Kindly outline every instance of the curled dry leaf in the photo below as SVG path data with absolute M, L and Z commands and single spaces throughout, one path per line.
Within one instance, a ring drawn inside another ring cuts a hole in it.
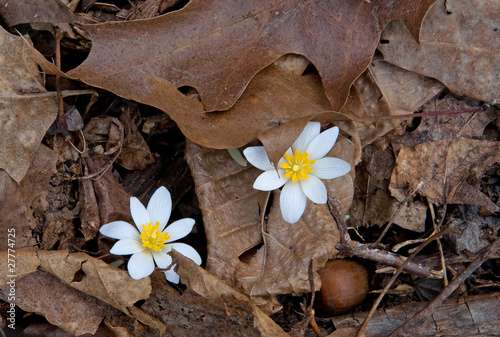
M 57 110 L 56 93 L 48 92 L 43 87 L 37 64 L 31 56 L 31 52 L 21 37 L 13 36 L 0 27 L 0 131 L 2 138 L 0 145 L 0 168 L 5 170 L 17 183 L 21 181 L 28 169 L 39 145 L 46 132 L 57 116 Z
M 120 165 L 129 170 L 143 170 L 154 162 L 154 158 L 146 142 L 138 129 L 138 127 L 142 120 L 139 111 L 129 106 L 125 106 L 122 110 L 122 113 L 120 119 L 124 127 L 124 134 L 123 147 L 116 161 Z
M 268 1 L 258 3 L 242 1 L 198 1 L 194 0 L 180 10 L 153 19 L 91 26 L 83 26 L 92 37 L 93 47 L 87 60 L 70 74 L 90 84 L 107 89 L 125 97 L 132 95 L 147 99 L 154 91 L 148 75 L 168 80 L 173 86 L 164 90 L 164 96 L 171 96 L 170 91 L 182 86 L 192 86 L 198 90 L 207 111 L 226 110 L 234 104 L 252 77 L 261 69 L 267 66 L 286 53 L 296 53 L 304 55 L 315 64 L 323 78 L 327 94 L 335 109 L 340 108 L 345 102 L 350 84 L 368 64 L 378 41 L 377 21 L 373 13 L 375 3 L 345 1 L 320 3 L 295 1 L 280 3 Z M 148 34 L 150 38 L 144 39 L 144 34 Z M 125 41 L 118 45 L 115 41 Z
M 188 286 L 198 294 L 207 299 L 218 302 L 221 300 L 225 305 L 227 315 L 247 316 L 249 318 L 253 317 L 253 324 L 260 332 L 262 336 L 269 336 L 284 337 L 288 336 L 274 321 L 257 307 L 248 297 L 229 286 L 218 278 L 197 265 L 193 262 L 175 251 L 172 251 L 173 260 L 177 263 L 177 273 L 184 279 L 189 281 Z
M 257 112 L 241 115 L 231 112 L 206 113 L 205 111 L 226 110 L 235 104 L 251 80 L 260 71 L 286 53 L 304 54 L 315 65 L 321 75 L 323 87 L 317 93 L 325 91 L 329 101 L 326 110 L 338 110 L 346 101 L 352 81 L 368 66 L 379 38 L 378 22 L 375 2 L 362 1 L 356 2 L 349 1 L 315 2 L 290 1 L 283 3 L 268 1 L 257 4 L 243 1 L 226 1 L 221 2 L 209 1 L 192 1 L 181 10 L 153 19 L 85 26 L 92 37 L 93 48 L 86 61 L 67 75 L 89 84 L 109 90 L 121 96 L 157 107 L 168 113 L 188 138 L 204 146 L 215 148 L 237 148 L 257 138 L 259 132 L 275 126 L 265 120 L 272 109 L 266 110 L 265 118 Z M 395 6 L 392 10 L 384 9 L 382 25 L 391 20 L 403 18 L 412 30 L 419 25 L 432 1 L 423 1 L 413 6 Z M 176 89 L 183 86 L 190 86 L 197 89 L 203 103 L 187 98 Z M 39 59 L 45 71 L 58 72 L 43 59 Z M 248 95 L 247 103 L 265 98 Z M 280 97 L 269 92 L 268 99 Z M 288 120 L 304 117 L 303 113 L 300 117 L 290 116 Z M 267 83 L 272 88 L 275 83 Z M 143 39 L 145 33 L 149 38 Z
M 253 183 L 261 171 L 253 167 L 243 168 L 233 161 L 226 151 L 205 149 L 188 142 L 186 157 L 192 171 L 203 216 L 207 241 L 207 269 L 232 286 L 243 291 L 266 313 L 278 311 L 280 307 L 275 298 L 276 294 L 293 294 L 311 291 L 308 276 L 309 260 L 316 260 L 314 271 L 322 267 L 327 260 L 335 255 L 335 245 L 338 241 L 338 233 L 333 219 L 327 209 L 326 205 L 317 205 L 309 202 L 303 217 L 298 223 L 291 225 L 284 222 L 278 204 L 279 194 L 275 196 L 264 234 L 260 226 L 261 216 L 259 201 L 266 192 L 253 190 Z M 351 174 L 325 182 L 330 197 L 335 197 L 341 201 L 345 210 L 349 208 L 353 194 L 353 170 Z M 348 161 L 354 168 L 355 146 L 350 141 L 343 137 L 339 137 L 338 142 L 327 156 L 338 157 Z
M 110 155 L 114 154 L 122 149 L 125 135 L 124 134 L 124 125 L 120 120 L 114 117 L 107 116 L 103 117 L 97 117 L 90 120 L 85 126 L 84 130 L 83 130 L 85 138 L 88 143 L 89 148 L 93 150 L 94 153 L 101 155 Z
M 487 166 L 497 162 L 500 157 L 499 142 L 493 141 L 476 140 L 464 138 L 455 138 L 423 143 L 410 148 L 402 148 L 399 152 L 391 179 L 391 192 L 401 199 L 401 190 L 409 186 L 412 189 L 423 183 L 419 189 L 419 193 L 426 196 L 432 203 L 447 204 L 468 204 L 482 206 L 492 212 L 500 210 L 489 198 L 465 180 L 471 176 L 479 178 Z
M 23 310 L 27 312 L 33 312 L 42 315 L 52 324 L 76 336 L 87 334 L 95 334 L 103 318 L 118 312 L 109 306 L 95 298 L 77 290 L 60 281 L 57 277 L 42 271 L 37 271 L 20 279 L 16 280 L 16 295 L 15 304 Z M 8 288 L 3 288 L 0 296 L 5 300 L 7 294 Z
M 84 129 L 84 134 L 89 146 L 95 154 L 104 155 L 112 155 L 116 153 L 116 162 L 128 170 L 142 170 L 154 162 L 154 158 L 147 144 L 138 129 L 141 119 L 139 112 L 128 106 L 124 106 L 120 119 L 108 116 L 93 118 L 86 125 Z
M 151 291 L 150 279 L 146 278 L 139 280 L 134 280 L 129 277 L 128 272 L 111 266 L 100 260 L 89 256 L 83 253 L 70 253 L 63 251 L 37 251 L 41 269 L 46 271 L 54 275 L 70 286 L 87 294 L 95 297 L 128 314 L 128 308 L 132 306 L 137 301 L 148 298 Z
M 383 54 L 385 60 L 398 66 L 438 80 L 444 84 L 453 92 L 489 102 L 499 98 L 500 86 L 500 62 L 497 54 L 500 49 L 500 40 L 498 36 L 498 14 L 500 10 L 500 3 L 493 1 L 478 1 L 472 2 L 456 0 L 448 0 L 439 2 L 431 8 L 423 24 L 419 44 L 407 33 L 405 34 L 406 29 L 402 24 L 395 21 L 388 25 L 382 35 L 381 43 L 378 48 Z
M 131 279 L 127 271 L 122 270 L 109 265 L 99 259 L 91 257 L 83 253 L 69 253 L 65 251 L 45 251 L 41 250 L 36 253 L 40 264 L 40 268 L 56 277 L 66 285 L 79 291 L 76 293 L 88 296 L 91 300 L 87 301 L 92 303 L 98 299 L 151 327 L 158 330 L 162 333 L 165 331 L 165 326 L 160 322 L 138 308 L 134 307 L 134 303 L 140 300 L 148 298 L 151 292 L 151 283 L 150 278 L 146 278 L 139 280 L 135 280 Z M 54 303 L 52 308 L 59 308 Z M 34 258 L 31 254 L 28 258 Z

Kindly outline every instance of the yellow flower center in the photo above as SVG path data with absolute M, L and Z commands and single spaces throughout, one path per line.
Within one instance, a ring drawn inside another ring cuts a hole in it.
M 142 240 L 143 246 L 149 249 L 156 251 L 161 251 L 162 247 L 166 247 L 165 242 L 170 239 L 168 232 L 163 232 L 158 230 L 159 226 L 158 220 L 154 226 L 153 226 L 151 222 L 146 226 L 144 223 L 142 226 L 144 231 L 139 235 Z
M 285 177 L 291 178 L 294 183 L 299 180 L 308 178 L 308 173 L 312 173 L 310 166 L 315 163 L 315 160 L 309 160 L 307 151 L 306 153 L 300 152 L 296 149 L 293 156 L 285 153 L 284 157 L 288 161 L 280 165 L 280 167 L 286 170 Z

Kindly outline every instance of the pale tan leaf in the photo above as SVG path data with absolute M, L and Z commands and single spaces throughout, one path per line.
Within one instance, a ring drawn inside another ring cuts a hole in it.
M 36 62 L 31 56 L 31 52 L 21 37 L 13 36 L 0 27 L 0 131 L 2 138 L 0 145 L 0 168 L 4 169 L 18 184 L 25 175 L 29 167 L 42 138 L 57 116 L 56 92 L 47 92 L 43 86 Z
M 97 298 L 128 314 L 128 308 L 139 300 L 148 298 L 151 291 L 150 279 L 146 278 L 139 280 L 133 280 L 126 271 L 113 267 L 98 259 L 89 256 L 83 253 L 70 253 L 62 251 L 38 251 L 38 255 L 41 263 L 41 269 L 51 273 L 72 287 Z M 82 270 L 83 276 L 77 278 L 76 274 Z

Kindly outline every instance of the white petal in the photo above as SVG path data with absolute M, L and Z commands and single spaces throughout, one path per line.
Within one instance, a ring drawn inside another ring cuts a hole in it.
M 122 239 L 116 242 L 110 251 L 111 254 L 120 255 L 126 255 L 135 254 L 143 251 L 147 249 L 147 248 L 142 245 L 142 241 L 141 241 L 138 236 L 136 239 Z
M 255 181 L 253 187 L 255 189 L 265 191 L 270 191 L 279 188 L 285 184 L 289 179 L 284 176 L 284 170 L 280 170 L 281 178 L 278 174 L 273 168 L 272 170 L 266 171 L 259 175 Z
M 326 203 L 327 199 L 327 191 L 325 186 L 323 182 L 318 178 L 310 174 L 307 179 L 302 179 L 299 181 L 301 185 L 303 191 L 308 198 L 315 203 L 322 204 Z
M 167 280 L 168 281 L 172 283 L 177 284 L 179 283 L 180 279 L 179 275 L 174 271 L 174 267 L 177 265 L 173 265 L 172 268 L 164 272 Z
M 305 152 L 305 151 L 310 143 L 314 138 L 320 134 L 321 128 L 321 123 L 319 122 L 309 122 L 303 130 L 299 137 L 297 139 L 293 144 L 292 146 L 293 152 L 296 148 L 297 149 L 301 152 Z
M 174 243 L 170 244 L 171 248 L 175 250 L 181 254 L 195 262 L 196 264 L 201 265 L 202 261 L 201 257 L 197 251 L 192 247 L 186 244 L 182 243 Z
M 152 251 L 151 252 L 152 254 L 155 262 L 158 267 L 162 269 L 167 269 L 165 268 L 169 267 L 172 262 L 172 258 L 164 252 Z
M 257 146 L 253 147 L 247 147 L 243 152 L 247 160 L 254 166 L 261 170 L 266 171 L 274 169 L 270 162 L 270 161 L 264 147 L 262 146 Z
M 154 271 L 155 267 L 153 257 L 149 251 L 145 251 L 132 255 L 129 261 L 127 266 L 130 276 L 134 279 L 138 280 L 148 276 Z
M 345 161 L 343 159 L 327 157 L 319 159 L 312 165 L 309 167 L 313 170 L 311 174 L 321 179 L 333 179 L 344 175 L 350 172 L 351 168 L 350 164 Z
M 146 225 L 146 226 L 151 222 L 148 211 L 146 209 L 140 201 L 135 197 L 131 197 L 130 202 L 130 206 L 132 218 L 133 218 L 134 222 L 141 233 L 143 230 L 142 225 Z
M 164 231 L 169 233 L 170 239 L 165 242 L 172 242 L 182 238 L 189 234 L 192 230 L 193 227 L 195 223 L 195 220 L 190 218 L 184 218 L 186 219 L 181 219 L 169 225 Z
M 172 201 L 170 193 L 164 186 L 157 189 L 151 198 L 148 204 L 147 208 L 151 221 L 153 221 L 155 226 L 157 220 L 159 223 L 159 230 L 163 231 L 168 221 L 171 213 L 172 205 Z
M 138 232 L 136 227 L 126 222 L 122 221 L 115 221 L 104 225 L 99 229 L 100 233 L 106 236 L 116 239 L 123 239 L 128 238 L 130 239 L 135 238 L 139 238 L 140 233 Z
M 294 223 L 298 221 L 302 215 L 305 209 L 307 199 L 299 183 L 294 183 L 290 180 L 283 188 L 281 193 L 280 200 L 280 204 L 282 215 L 285 221 L 289 223 Z
M 339 127 L 333 127 L 324 131 L 314 138 L 307 147 L 306 152 L 308 152 L 310 160 L 315 160 L 319 159 L 323 157 L 331 150 L 335 143 L 338 137 L 339 133 Z

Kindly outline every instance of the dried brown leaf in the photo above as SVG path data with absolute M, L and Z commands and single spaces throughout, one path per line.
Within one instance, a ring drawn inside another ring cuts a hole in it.
M 280 336 L 284 337 L 288 336 L 272 319 L 263 312 L 246 296 L 226 284 L 216 277 L 194 263 L 179 253 L 172 251 L 172 255 L 174 260 L 178 266 L 177 273 L 184 279 L 188 280 L 189 287 L 197 293 L 207 299 L 216 301 L 221 299 L 226 303 L 228 315 L 242 315 L 241 311 L 244 311 L 243 315 L 253 317 L 253 325 L 258 328 L 262 336 Z
M 388 148 L 381 150 L 371 144 L 363 149 L 363 158 L 361 164 L 356 167 L 355 194 L 353 205 L 349 211 L 349 223 L 356 227 L 361 226 L 382 226 L 391 221 L 403 228 L 422 233 L 425 229 L 425 222 L 427 211 L 427 206 L 420 201 L 413 201 L 412 197 L 403 204 L 391 196 L 389 189 L 389 181 L 395 164 L 395 160 L 392 149 Z
M 4 171 L 0 169 L 0 213 L 0 250 L 7 250 L 8 246 L 8 234 L 12 232 L 12 228 L 15 232 L 15 236 L 16 248 L 22 248 L 29 249 L 37 244 L 33 232 L 39 224 L 34 215 L 47 210 L 50 206 L 46 199 L 49 194 L 48 188 L 51 178 L 56 172 L 57 154 L 52 150 L 44 145 L 40 145 L 26 174 L 23 180 L 18 184 Z
M 8 252 L 6 248 L 5 251 L 0 251 L 0 258 L 5 262 L 0 265 L 1 278 L 0 281 L 0 288 L 4 288 L 12 279 L 14 273 L 16 282 L 21 279 L 25 276 L 37 271 L 38 267 L 40 264 L 36 252 L 29 251 L 20 249 L 20 250 L 9 251 Z M 13 259 L 16 261 L 12 263 L 7 259 Z M 10 252 L 11 256 L 8 256 Z
M 68 7 L 59 0 L 26 0 L 20 1 L 0 0 L 0 15 L 9 26 L 14 26 L 19 24 L 39 22 L 58 23 L 64 22 L 69 23 L 73 22 L 75 17 Z
M 391 190 L 394 195 L 401 197 L 400 189 L 408 187 L 412 190 L 422 183 L 424 185 L 420 186 L 419 193 L 426 196 L 432 203 L 447 204 L 468 204 L 482 206 L 492 212 L 500 210 L 489 198 L 474 187 L 467 183 L 466 178 L 473 177 L 480 177 L 487 166 L 497 162 L 500 157 L 499 142 L 469 139 L 465 138 L 457 138 L 423 143 L 410 148 L 402 148 L 399 153 L 391 180 Z
M 134 280 L 129 277 L 128 272 L 111 266 L 100 260 L 89 256 L 83 253 L 70 253 L 63 251 L 38 251 L 41 269 L 46 271 L 54 275 L 70 286 L 82 292 L 95 297 L 128 314 L 129 314 L 129 307 L 139 300 L 148 298 L 151 291 L 150 279 L 146 278 L 139 280 Z M 83 272 L 83 275 L 76 275 Z
M 240 115 L 231 112 L 205 113 L 205 111 L 226 110 L 234 105 L 254 75 L 286 53 L 304 54 L 318 69 L 329 101 L 326 110 L 338 110 L 344 105 L 352 82 L 369 64 L 379 36 L 375 2 L 360 1 L 314 2 L 291 1 L 282 3 L 270 1 L 259 3 L 222 1 L 193 1 L 181 10 L 153 19 L 89 26 L 85 26 L 92 37 L 93 47 L 87 60 L 68 74 L 89 84 L 109 90 L 121 96 L 157 107 L 168 113 L 177 123 L 186 136 L 201 145 L 216 148 L 237 148 L 256 138 L 258 132 L 269 128 L 266 118 L 260 123 L 261 115 L 256 112 Z M 398 11 L 406 11 L 405 17 L 412 17 L 411 25 L 418 25 L 430 4 L 427 0 L 414 6 L 397 8 L 384 14 L 384 22 L 397 17 Z M 198 90 L 203 104 L 185 97 L 176 88 L 190 86 Z M 250 104 L 257 98 L 248 94 Z M 266 96 L 275 99 L 280 96 L 270 94 Z M 276 83 L 268 82 L 266 86 L 271 88 Z M 274 111 L 269 108 L 264 116 Z
M 414 39 L 418 42 L 420 37 L 420 33 L 422 22 L 429 9 L 437 0 L 406 1 L 383 0 L 380 1 L 377 13 L 379 18 L 381 27 L 383 27 L 390 21 L 396 20 L 404 22 Z
M 228 336 L 239 335 L 252 337 L 262 336 L 254 323 L 254 316 L 248 304 L 248 298 L 241 302 L 241 298 L 229 297 L 215 293 L 207 300 L 206 296 L 198 294 L 188 286 L 181 293 L 165 281 L 165 274 L 158 271 L 151 275 L 153 291 L 148 301 L 141 306 L 143 310 L 158 317 L 164 323 L 170 335 L 175 336 Z M 188 283 L 187 279 L 183 277 L 183 283 Z M 188 277 L 198 277 L 197 273 Z M 185 326 L 189 327 L 187 332 Z
M 91 180 L 87 179 L 81 181 L 79 192 L 79 199 L 81 202 L 80 219 L 85 241 L 88 241 L 94 238 L 97 234 L 101 224 L 99 214 L 97 201 L 94 189 Z
M 57 115 L 56 93 L 47 92 L 43 86 L 36 62 L 32 59 L 31 52 L 21 37 L 12 36 L 0 27 L 0 131 L 2 138 L 0 145 L 0 168 L 4 169 L 17 183 L 21 181 L 29 167 L 41 140 L 50 126 L 54 121 Z
M 127 221 L 131 222 L 132 220 L 129 205 L 130 196 L 115 179 L 112 173 L 109 169 L 110 162 L 102 159 L 104 158 L 97 158 L 86 155 L 84 157 L 86 166 L 88 169 L 87 171 L 89 175 L 98 175 L 102 173 L 99 179 L 92 180 L 93 188 L 98 205 L 99 216 L 101 224 L 103 224 L 119 220 Z
M 225 1 L 193 1 L 181 10 L 153 19 L 85 27 L 92 37 L 93 47 L 88 59 L 70 74 L 99 87 L 104 87 L 122 96 L 133 93 L 137 97 L 147 97 L 153 90 L 146 74 L 171 81 L 174 87 L 191 86 L 197 89 L 208 111 L 225 110 L 233 105 L 253 76 L 261 69 L 267 66 L 286 53 L 303 54 L 316 65 L 324 79 L 327 95 L 335 108 L 340 108 L 345 101 L 350 84 L 368 64 L 375 48 L 378 38 L 376 18 L 372 14 L 374 3 L 344 1 L 336 3 L 305 3 L 297 1 L 278 3 L 271 1 L 256 3 Z M 129 42 L 117 45 L 116 40 Z M 150 39 L 143 39 L 144 34 L 149 34 Z M 347 34 L 350 41 L 344 43 Z M 219 64 L 216 60 L 225 60 Z M 110 49 L 118 49 L 110 53 Z
M 154 158 L 146 142 L 137 127 L 140 125 L 142 120 L 139 111 L 129 106 L 127 106 L 122 109 L 122 113 L 120 119 L 124 126 L 124 134 L 123 147 L 116 161 L 120 165 L 129 170 L 143 170 L 154 162 Z
M 95 298 L 70 287 L 51 274 L 41 271 L 37 271 L 18 280 L 16 284 L 16 297 L 15 304 L 27 312 L 32 312 L 43 315 L 50 323 L 74 335 L 95 334 L 104 316 L 117 313 L 112 308 Z M 5 299 L 7 288 L 3 288 L 1 294 Z
M 404 132 L 405 121 L 401 119 L 383 120 L 374 120 L 373 117 L 403 115 L 412 113 L 442 90 L 444 86 L 437 81 L 397 67 L 380 60 L 374 60 L 369 67 L 354 83 L 348 100 L 341 112 L 354 119 L 363 146 L 373 143 L 382 148 L 386 147 L 390 139 Z
M 440 1 L 430 9 L 423 24 L 419 44 L 407 33 L 402 23 L 394 22 L 388 25 L 382 35 L 382 42 L 378 48 L 383 54 L 385 60 L 398 66 L 438 80 L 444 84 L 452 91 L 461 95 L 465 95 L 489 102 L 497 99 L 500 91 L 500 62 L 497 54 L 500 49 L 500 40 L 498 36 L 498 14 L 500 10 L 500 3 L 493 1 L 466 2 L 458 0 Z

